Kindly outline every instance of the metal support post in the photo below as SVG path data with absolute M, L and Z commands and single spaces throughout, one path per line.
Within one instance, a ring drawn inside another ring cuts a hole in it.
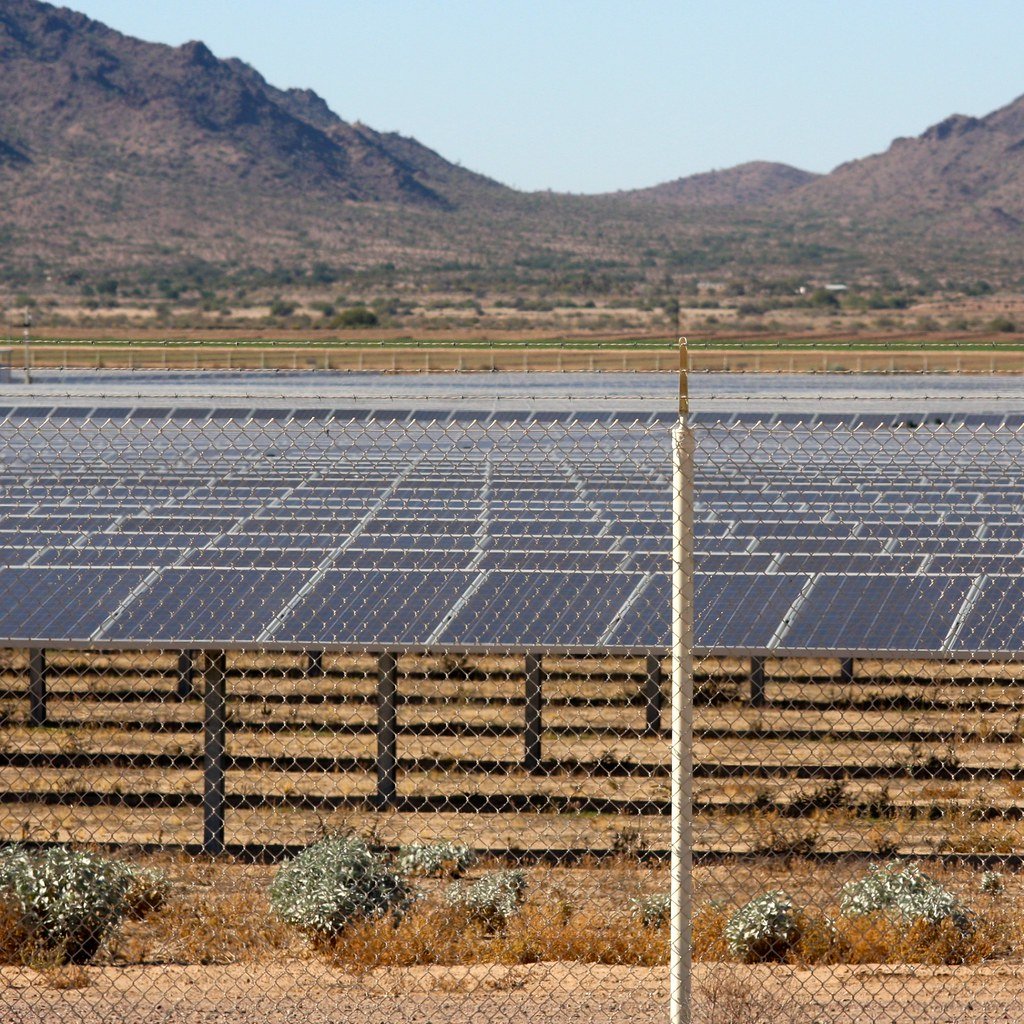
M 395 806 L 397 794 L 397 687 L 398 678 L 397 660 L 394 654 L 382 653 L 378 660 L 377 719 L 377 802 L 379 809 Z
M 306 675 L 309 677 L 319 677 L 323 675 L 323 651 L 319 650 L 312 650 L 307 652 L 307 666 Z
M 693 762 L 692 743 L 693 717 L 693 507 L 694 439 L 689 419 L 688 382 L 688 357 L 685 337 L 680 339 L 680 375 L 679 420 L 673 432 L 673 540 L 671 765 L 672 778 L 671 857 L 670 1006 L 670 1024 L 691 1024 L 692 898 L 692 852 L 693 842 L 692 787 Z
M 226 657 L 224 651 L 211 651 L 206 654 L 204 697 L 204 739 L 203 852 L 211 857 L 221 855 L 225 848 L 225 786 L 226 764 L 225 744 L 226 728 Z
M 542 663 L 540 655 L 527 654 L 525 660 L 524 770 L 532 775 L 540 772 L 542 761 L 542 733 L 543 699 Z
M 28 690 L 29 710 L 29 721 L 32 726 L 44 726 L 47 721 L 47 668 L 45 651 L 41 649 L 30 649 L 29 654 L 29 686 Z
M 647 735 L 656 736 L 660 733 L 663 701 L 663 674 L 661 657 L 657 655 L 649 655 L 646 660 L 646 673 L 643 686 L 643 701 L 645 709 L 645 731 Z
M 176 698 L 180 700 L 186 700 L 195 696 L 194 680 L 195 676 L 196 652 L 185 650 L 178 654 Z
M 749 680 L 750 690 L 750 706 L 759 707 L 764 706 L 766 702 L 766 686 L 765 659 L 761 657 L 752 657 Z
M 854 682 L 855 672 L 854 658 L 842 658 L 840 669 L 840 674 L 841 682 L 845 685 L 850 685 Z

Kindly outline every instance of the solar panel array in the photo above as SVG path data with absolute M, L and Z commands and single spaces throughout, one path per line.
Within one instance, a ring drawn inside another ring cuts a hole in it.
M 418 415 L 409 410 L 150 408 L 127 406 L 0 409 L 0 642 L 10 645 L 301 647 L 592 650 L 662 650 L 670 646 L 671 417 L 661 413 L 447 412 Z M 703 651 L 1000 653 L 1020 649 L 1024 531 L 1020 419 L 1001 416 L 742 416 L 699 416 L 696 425 L 696 642 Z

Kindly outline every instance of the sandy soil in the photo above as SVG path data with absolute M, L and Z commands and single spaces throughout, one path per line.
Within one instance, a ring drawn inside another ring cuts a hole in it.
M 391 1024 L 395 1022 L 460 1024 L 550 1022 L 554 1024 L 653 1024 L 667 1019 L 667 970 L 555 963 L 521 967 L 423 968 L 376 972 L 358 978 L 311 961 L 196 967 L 89 968 L 83 971 L 43 974 L 25 969 L 0 968 L 0 1020 L 5 1024 L 48 1024 L 52 1022 L 148 1024 L 292 1024 Z M 1008 1024 L 1021 1021 L 1024 969 L 1015 965 L 990 968 L 895 968 L 871 966 L 813 969 L 701 966 L 695 972 L 694 1024 Z M 66 984 L 84 984 L 82 988 L 60 988 Z

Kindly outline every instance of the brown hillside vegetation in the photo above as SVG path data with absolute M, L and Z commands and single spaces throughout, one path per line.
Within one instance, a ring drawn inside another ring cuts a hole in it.
M 891 216 L 927 216 L 932 232 L 951 236 L 963 231 L 1014 235 L 1024 226 L 1024 96 L 981 119 L 954 114 L 915 138 L 897 138 L 885 153 L 844 164 L 825 177 L 788 196 L 786 204 L 796 208 L 833 208 L 875 221 Z
M 186 272 L 201 291 L 221 282 L 249 286 L 273 272 L 270 288 L 291 284 L 314 271 L 332 282 L 354 273 L 411 274 L 439 292 L 545 288 L 573 296 L 640 295 L 655 303 L 711 275 L 736 279 L 768 276 L 855 282 L 986 279 L 997 286 L 1015 285 L 1024 271 L 1024 98 L 984 118 L 952 117 L 915 139 L 897 140 L 888 151 L 817 176 L 784 165 L 756 162 L 635 191 L 598 196 L 522 193 L 451 163 L 414 140 L 341 119 L 311 90 L 277 89 L 238 59 L 219 59 L 201 41 L 173 47 L 133 39 L 71 10 L 31 0 L 5 0 L 0 13 L 0 188 L 0 281 L 8 295 L 46 281 L 72 289 L 111 273 L 152 295 L 153 281 Z
M 682 178 L 648 188 L 620 194 L 639 201 L 677 204 L 681 206 L 708 207 L 731 207 L 754 206 L 770 202 L 815 180 L 818 175 L 784 164 L 761 161 L 754 161 L 724 170 L 717 170 Z

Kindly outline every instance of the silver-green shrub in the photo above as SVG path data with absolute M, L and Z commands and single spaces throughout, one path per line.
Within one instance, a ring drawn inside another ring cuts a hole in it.
M 370 849 L 362 839 L 351 835 L 333 835 L 325 838 L 304 850 L 279 869 L 269 889 L 271 908 L 282 920 L 314 935 L 328 937 L 339 934 L 349 923 L 390 913 L 398 915 L 409 905 L 412 891 L 403 878 L 388 865 L 384 857 Z
M 799 938 L 799 920 L 790 897 L 782 891 L 775 890 L 764 893 L 754 898 L 734 912 L 727 921 L 724 932 L 730 954 L 746 962 L 759 962 L 783 959 Z
M 651 894 L 632 899 L 630 905 L 634 917 L 639 919 L 645 927 L 659 927 L 668 923 L 671 916 L 671 896 L 667 892 L 657 894 Z
M 395 862 L 396 871 L 404 875 L 417 875 L 428 876 L 461 874 L 476 863 L 477 857 L 474 851 L 468 846 L 447 841 L 443 841 L 435 843 L 411 844 L 400 847 Z
M 934 925 L 949 920 L 961 931 L 966 933 L 971 930 L 971 912 L 956 896 L 914 865 L 901 865 L 895 862 L 881 867 L 872 867 L 866 876 L 846 884 L 840 892 L 840 910 L 849 917 L 879 912 L 893 914 L 905 921 L 923 921 Z
M 0 899 L 16 913 L 30 946 L 59 962 L 86 963 L 94 957 L 107 935 L 119 924 L 130 908 L 128 897 L 136 873 L 131 866 L 91 854 L 73 851 L 63 847 L 52 847 L 37 852 L 14 846 L 0 854 Z
M 980 884 L 980 888 L 982 892 L 992 896 L 1000 895 L 1004 892 L 1005 886 L 1005 877 L 999 872 L 990 870 L 983 873 Z
M 518 913 L 525 899 L 528 882 L 527 873 L 522 870 L 504 870 L 488 873 L 472 883 L 456 883 L 446 891 L 446 901 L 453 907 L 465 912 L 473 920 L 479 922 L 491 931 L 504 927 L 510 918 Z

